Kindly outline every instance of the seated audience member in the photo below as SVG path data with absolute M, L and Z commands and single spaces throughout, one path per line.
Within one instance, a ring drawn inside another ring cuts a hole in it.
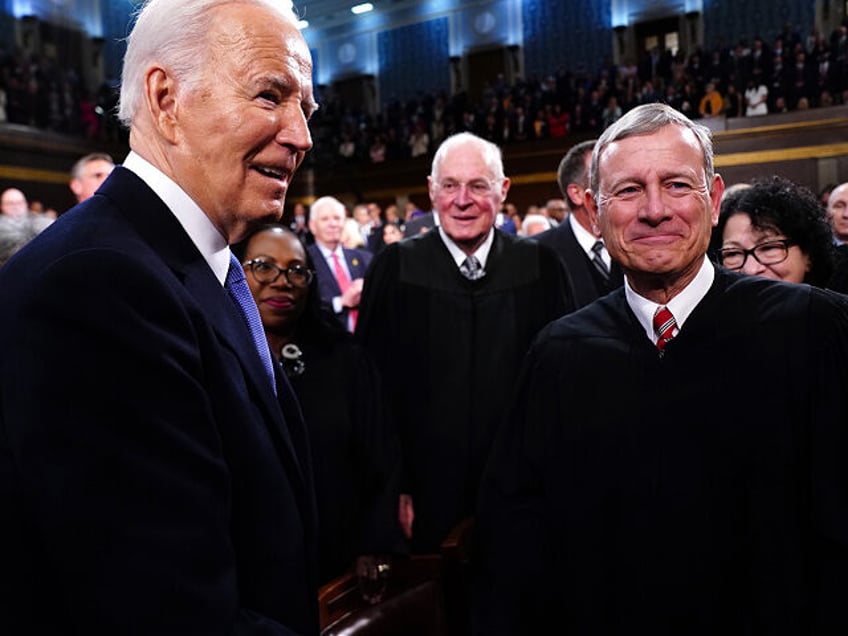
M 748 117 L 766 115 L 768 114 L 768 97 L 769 95 L 767 86 L 763 83 L 753 79 L 749 79 L 744 95 L 745 105 L 746 105 L 745 114 Z
M 383 246 L 394 243 L 404 238 L 401 228 L 395 223 L 387 223 L 382 226 L 382 238 Z
M 341 243 L 344 248 L 350 249 L 365 248 L 365 241 L 360 231 L 359 223 L 354 218 L 346 218 L 344 224 L 342 232 Z
M 495 227 L 509 234 L 516 235 L 518 234 L 518 228 L 520 225 L 516 226 L 514 219 L 507 212 L 504 206 L 497 214 L 495 220 Z
M 257 304 L 269 345 L 276 361 L 288 377 L 302 409 L 311 447 L 319 518 L 319 556 L 321 584 L 333 579 L 351 567 L 357 557 L 379 553 L 397 553 L 404 550 L 398 519 L 400 456 L 397 440 L 387 412 L 379 373 L 370 356 L 321 304 L 311 261 L 298 237 L 282 225 L 270 225 L 255 232 L 233 250 L 244 265 L 248 284 Z
M 775 176 L 751 181 L 749 186 L 723 198 L 717 224 L 711 236 L 711 253 L 718 264 L 728 269 L 751 275 L 797 283 L 806 283 L 821 287 L 827 287 L 833 273 L 836 257 L 831 229 L 826 214 L 813 192 L 785 178 Z
M 727 118 L 732 118 L 741 117 L 743 114 L 743 98 L 739 93 L 735 85 L 731 82 L 727 86 L 725 95 L 723 99 L 723 112 Z
M 833 231 L 833 237 L 836 248 L 837 258 L 836 268 L 828 286 L 832 289 L 848 293 L 848 182 L 832 187 L 826 198 L 827 217 Z M 820 201 L 822 196 L 818 195 Z
M 290 229 L 296 234 L 303 244 L 308 246 L 314 243 L 314 238 L 308 227 L 308 213 L 306 205 L 298 202 L 294 204 L 292 214 L 292 219 L 289 225 Z
M 24 218 L 30 214 L 29 205 L 25 194 L 20 190 L 16 188 L 9 188 L 0 193 L 0 214 L 14 218 Z
M 77 202 L 81 202 L 92 196 L 109 175 L 114 167 L 114 162 L 110 155 L 103 153 L 91 153 L 79 159 L 71 169 L 69 186 L 76 198 Z
M 556 198 L 547 200 L 545 208 L 552 227 L 556 227 L 563 222 L 569 211 L 566 201 L 562 198 Z
M 549 218 L 542 214 L 527 214 L 522 221 L 522 236 L 529 237 L 544 232 L 552 228 Z
M 370 214 L 368 204 L 364 203 L 359 203 L 353 206 L 352 215 L 357 224 L 359 233 L 362 238 L 363 247 L 368 245 L 373 231 L 378 224 L 373 221 Z
M 698 110 L 702 118 L 708 118 L 718 116 L 723 112 L 724 106 L 723 98 L 716 88 L 714 82 L 708 82 L 705 88 L 705 93 L 700 101 Z
M 826 196 L 826 205 L 828 216 L 834 235 L 834 242 L 838 245 L 842 245 L 848 243 L 848 182 L 834 186 Z
M 18 218 L 2 214 L 0 218 L 0 268 L 4 265 L 11 257 L 52 222 L 51 218 L 40 215 L 30 215 L 22 218 Z

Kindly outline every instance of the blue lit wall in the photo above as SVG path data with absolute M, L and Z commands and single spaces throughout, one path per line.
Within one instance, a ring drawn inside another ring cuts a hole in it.
M 101 20 L 101 5 L 106 5 L 111 3 L 99 0 L 5 0 L 6 10 L 16 17 L 21 17 L 25 15 L 33 15 L 45 20 L 60 24 L 75 25 L 92 37 L 102 37 L 104 33 Z
M 112 0 L 103 3 L 102 12 L 103 31 L 108 34 L 106 37 L 103 50 L 104 70 L 105 79 L 109 82 L 114 82 L 120 79 L 123 58 L 126 48 L 125 39 L 130 32 L 137 4 L 128 0 Z
M 448 18 L 440 18 L 424 22 L 382 32 L 377 35 L 377 49 L 380 62 L 379 79 L 380 93 L 383 103 L 395 98 L 402 100 L 416 96 L 419 91 L 449 91 L 450 86 L 449 37 Z
M 0 28 L 0 50 L 7 50 L 11 49 L 11 45 L 15 40 L 16 21 L 9 10 L 2 3 L 3 0 L 0 0 Z
M 594 0 L 570 0 L 566 2 L 553 2 L 541 0 L 523 0 L 522 10 L 524 58 L 526 75 L 542 76 L 554 73 L 561 67 L 575 71 L 582 70 L 593 72 L 600 68 L 606 57 L 612 54 L 611 3 Z
M 321 42 L 317 47 L 319 63 L 313 60 L 317 78 L 319 84 L 330 84 L 333 80 L 351 76 L 372 74 L 376 75 L 378 71 L 375 33 L 355 33 L 332 39 L 327 39 Z
M 460 55 L 472 49 L 520 44 L 522 37 L 520 22 L 521 0 L 498 0 L 487 4 L 463 8 L 455 12 L 454 35 L 451 47 L 451 55 Z

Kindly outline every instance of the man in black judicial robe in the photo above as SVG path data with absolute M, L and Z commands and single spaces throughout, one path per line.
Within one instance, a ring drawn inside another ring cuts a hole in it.
M 571 309 L 570 286 L 554 252 L 538 244 L 514 237 L 492 227 L 510 182 L 504 177 L 499 148 L 468 132 L 447 139 L 434 158 L 430 184 L 431 199 L 440 217 L 439 229 L 390 245 L 374 260 L 363 290 L 357 334 L 378 361 L 398 424 L 404 460 L 405 480 L 401 491 L 411 496 L 414 512 L 411 546 L 414 552 L 435 552 L 455 524 L 473 512 L 479 480 L 497 425 L 505 411 L 523 357 L 533 337 L 543 326 Z M 467 255 L 475 255 L 482 264 L 484 274 L 473 280 L 465 277 L 460 267 Z
M 525 362 L 510 418 L 495 443 L 481 489 L 476 531 L 483 560 L 476 586 L 475 634 L 530 634 L 550 630 L 578 634 L 844 634 L 848 628 L 848 475 L 845 459 L 848 448 L 848 298 L 828 291 L 716 270 L 705 256 L 711 226 L 716 222 L 723 183 L 713 172 L 710 133 L 664 105 L 653 104 L 636 108 L 602 134 L 593 156 L 591 204 L 607 244 L 628 275 L 625 287 L 550 325 L 540 334 Z M 652 323 L 656 307 L 662 317 L 656 334 Z M 598 404 L 601 391 L 610 397 Z

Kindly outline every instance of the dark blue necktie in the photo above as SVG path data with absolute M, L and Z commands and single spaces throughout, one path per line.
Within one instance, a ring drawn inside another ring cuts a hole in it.
M 259 312 L 246 280 L 243 268 L 235 255 L 230 253 L 230 265 L 227 275 L 225 285 L 231 299 L 237 306 L 251 334 L 256 349 L 269 377 L 272 388 L 276 395 L 276 384 L 270 352 L 265 336 Z

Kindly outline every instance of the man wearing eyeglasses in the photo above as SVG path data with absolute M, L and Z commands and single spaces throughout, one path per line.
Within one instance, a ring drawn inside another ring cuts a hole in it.
M 625 271 L 625 286 L 548 326 L 537 338 L 525 363 L 509 420 L 496 441 L 483 482 L 476 529 L 481 559 L 476 634 L 534 634 L 548 632 L 603 635 L 848 634 L 848 468 L 848 297 L 807 285 L 791 284 L 714 268 L 706 254 L 725 184 L 714 168 L 710 131 L 663 103 L 635 107 L 603 132 L 594 148 L 586 203 L 610 253 Z
M 496 216 L 507 195 L 511 181 L 505 176 L 499 147 L 467 132 L 446 139 L 435 154 L 428 182 L 429 195 L 440 224 L 431 231 L 389 246 L 374 259 L 364 286 L 358 335 L 374 354 L 387 382 L 404 454 L 406 480 L 400 520 L 411 539 L 412 551 L 433 552 L 456 523 L 473 513 L 479 480 L 495 430 L 506 408 L 524 354 L 539 328 L 572 308 L 570 286 L 553 250 L 513 236 L 494 227 Z

